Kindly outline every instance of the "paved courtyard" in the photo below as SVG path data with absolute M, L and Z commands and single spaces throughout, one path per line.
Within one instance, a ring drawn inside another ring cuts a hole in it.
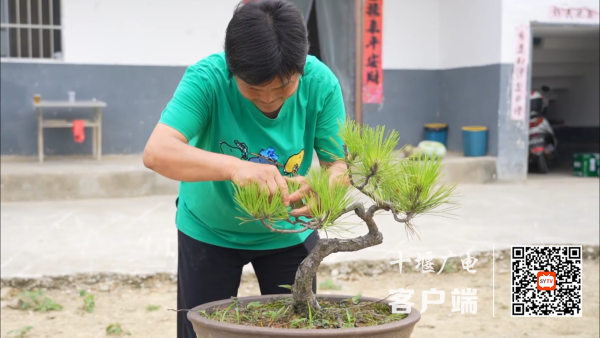
M 38 277 L 44 275 L 61 275 L 86 272 L 112 272 L 134 274 L 148 274 L 158 272 L 176 272 L 177 253 L 174 196 L 150 196 L 152 197 L 42 202 L 14 202 L 1 204 L 1 269 L 3 278 L 18 277 Z M 384 244 L 354 253 L 339 253 L 326 258 L 326 262 L 378 259 L 397 259 L 400 250 L 406 258 L 431 251 L 434 256 L 440 257 L 450 251 L 461 256 L 468 252 L 489 251 L 521 244 L 599 244 L 599 180 L 556 175 L 531 177 L 524 183 L 498 183 L 486 185 L 460 185 L 456 200 L 460 205 L 452 217 L 422 216 L 414 222 L 420 228 L 421 238 L 407 239 L 404 228 L 388 216 L 378 216 L 377 220 L 384 237 Z M 352 229 L 355 235 L 367 233 L 363 224 Z

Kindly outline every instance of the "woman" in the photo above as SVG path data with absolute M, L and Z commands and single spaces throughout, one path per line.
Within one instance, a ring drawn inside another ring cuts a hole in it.
M 209 56 L 188 68 L 147 143 L 143 156 L 145 166 L 164 176 L 181 182 L 178 198 L 176 220 L 178 231 L 178 309 L 188 309 L 207 302 L 229 298 L 237 295 L 243 266 L 252 262 L 262 294 L 290 293 L 277 285 L 293 283 L 298 266 L 316 244 L 319 234 L 311 230 L 294 234 L 273 233 L 258 222 L 243 223 L 236 217 L 244 217 L 234 203 L 232 182 L 240 184 L 256 180 L 272 193 L 280 189 L 285 205 L 297 201 L 310 190 L 302 176 L 309 170 L 315 149 L 321 164 L 328 167 L 332 174 L 332 180 L 343 174 L 346 168 L 343 162 L 333 162 L 330 153 L 342 156 L 338 134 L 340 122 L 345 121 L 345 110 L 339 82 L 327 66 L 308 54 L 307 31 L 301 14 L 290 2 L 266 0 L 238 6 L 226 30 L 224 52 Z M 178 316 L 178 337 L 195 337 L 192 326 L 183 311 Z M 295 179 L 303 185 L 300 191 L 289 195 L 286 179 Z M 305 207 L 291 211 L 293 216 L 309 215 Z M 283 227 L 294 229 L 287 223 Z

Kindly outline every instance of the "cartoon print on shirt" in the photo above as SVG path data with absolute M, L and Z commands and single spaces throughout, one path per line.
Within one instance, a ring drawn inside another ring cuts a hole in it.
M 290 175 L 293 176 L 297 175 L 297 173 L 302 163 L 304 155 L 304 149 L 303 149 L 298 153 L 289 157 L 284 166 L 284 174 Z
M 251 162 L 266 164 L 270 164 L 278 166 L 282 166 L 277 162 L 280 156 L 275 153 L 275 149 L 272 147 L 270 147 L 265 150 L 266 149 L 261 149 L 260 153 L 258 154 L 252 153 L 252 155 L 256 156 L 249 159 L 250 163 Z
M 249 153 L 247 144 L 234 139 L 235 147 L 224 141 L 220 141 L 220 149 L 223 154 L 239 157 L 241 159 L 256 163 L 275 165 L 276 167 L 283 168 L 283 174 L 287 176 L 296 176 L 304 158 L 304 149 L 297 153 L 291 156 L 286 160 L 285 165 L 278 163 L 280 156 L 276 152 L 274 147 L 263 148 L 259 153 Z M 250 154 L 254 157 L 249 157 Z
M 221 151 L 223 154 L 235 156 L 240 158 L 243 160 L 248 160 L 248 146 L 244 143 L 237 141 L 239 140 L 234 140 L 234 145 L 235 143 L 236 147 L 234 147 L 223 141 L 220 141 L 220 147 Z M 236 152 L 240 152 L 240 155 L 238 156 L 235 155 Z

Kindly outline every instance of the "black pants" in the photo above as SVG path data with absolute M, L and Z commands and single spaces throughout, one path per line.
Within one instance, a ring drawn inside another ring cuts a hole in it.
M 228 299 L 237 294 L 241 279 L 243 266 L 252 262 L 262 295 L 291 293 L 291 290 L 277 286 L 284 284 L 292 285 L 299 265 L 307 256 L 314 247 L 319 239 L 318 232 L 314 232 L 301 244 L 285 248 L 269 250 L 246 250 L 226 248 L 212 245 L 198 241 L 178 231 L 178 298 L 177 305 L 178 309 L 189 309 L 202 304 L 214 301 Z M 187 311 L 179 311 L 177 319 L 177 338 L 196 338 L 191 322 L 187 318 Z M 316 292 L 316 275 L 313 284 L 313 292 Z

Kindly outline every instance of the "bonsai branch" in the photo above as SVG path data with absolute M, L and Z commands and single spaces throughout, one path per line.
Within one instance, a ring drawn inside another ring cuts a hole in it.
M 294 284 L 292 287 L 295 311 L 301 313 L 308 312 L 308 306 L 316 310 L 321 308 L 312 289 L 312 282 L 322 261 L 330 254 L 340 252 L 350 252 L 381 244 L 383 241 L 383 235 L 379 230 L 373 219 L 373 207 L 370 207 L 368 213 L 361 204 L 356 204 L 354 210 L 358 217 L 362 219 L 368 227 L 369 231 L 366 235 L 355 238 L 348 239 L 332 238 L 320 239 L 309 255 L 301 263 L 297 271 Z
M 369 183 L 369 182 L 375 175 L 377 171 L 375 166 L 371 168 L 371 173 L 365 177 L 364 182 L 359 185 L 355 182 L 352 174 L 352 170 L 350 169 L 348 173 L 348 177 L 351 185 L 361 192 L 365 194 L 365 188 Z
M 375 196 L 371 191 L 366 188 L 369 183 L 375 176 L 377 172 L 377 165 L 374 165 L 371 169 L 371 173 L 365 177 L 364 182 L 359 185 L 354 180 L 351 170 L 349 170 L 348 174 L 349 180 L 351 185 L 365 195 L 377 203 L 377 204 L 381 204 L 386 203 Z M 377 188 L 377 181 L 375 184 L 375 191 Z
M 368 185 L 370 180 L 375 176 L 378 170 L 378 166 L 376 162 L 370 169 L 370 174 L 366 176 L 364 181 L 361 185 L 357 186 L 355 186 L 358 190 L 362 192 L 364 188 Z
M 298 218 L 297 217 L 295 221 L 293 221 L 289 218 L 285 220 L 285 221 L 293 225 L 300 225 L 306 227 L 310 229 L 317 229 L 321 228 L 321 223 L 317 220 L 312 220 L 308 222 Z
M 355 210 L 363 206 L 362 203 L 358 202 L 356 202 L 352 204 L 345 209 L 344 209 L 340 215 L 341 216 L 347 213 Z
M 396 208 L 391 204 L 393 203 L 380 201 L 375 205 L 371 206 L 368 211 L 368 213 L 372 218 L 378 210 L 383 210 L 388 211 L 392 213 L 394 220 L 400 223 L 404 223 L 406 224 L 410 222 L 414 218 L 415 214 L 414 212 L 408 212 L 404 213 L 404 217 L 402 218 L 398 215 L 402 214 L 396 210 Z
M 399 217 L 397 212 L 393 211 L 393 216 L 396 221 L 402 223 L 409 223 L 412 219 L 414 216 L 415 215 L 411 212 L 408 212 L 406 213 L 404 218 L 401 218 Z
M 311 229 L 315 230 L 319 228 L 318 226 L 313 226 L 309 224 L 305 225 L 300 224 L 302 227 L 302 229 L 297 229 L 293 230 L 285 229 L 274 228 L 271 224 L 263 219 L 260 219 L 260 222 L 271 231 L 281 233 L 300 233 L 305 231 Z M 298 223 L 294 223 L 288 220 L 288 222 L 294 225 L 298 225 Z
M 308 222 L 298 218 L 294 220 L 292 220 L 289 218 L 284 221 L 292 225 L 297 225 L 303 227 L 300 229 L 296 229 L 292 230 L 288 229 L 275 228 L 271 223 L 264 219 L 259 219 L 262 225 L 274 232 L 283 233 L 300 233 L 309 230 L 318 230 L 323 228 L 323 221 L 329 218 L 329 212 L 321 219 L 314 219 Z M 364 208 L 361 202 L 355 202 L 342 211 L 341 216 L 349 212 L 357 210 L 359 208 Z
M 349 180 L 352 186 L 358 190 L 364 193 L 364 189 L 369 183 L 370 179 L 374 177 L 377 174 L 378 166 L 376 162 L 370 169 L 370 174 L 367 175 L 363 183 L 359 185 L 354 181 L 352 173 L 352 162 L 350 159 L 350 155 L 348 149 L 344 144 L 343 149 L 345 156 L 345 161 L 348 168 L 349 168 L 348 173 Z

